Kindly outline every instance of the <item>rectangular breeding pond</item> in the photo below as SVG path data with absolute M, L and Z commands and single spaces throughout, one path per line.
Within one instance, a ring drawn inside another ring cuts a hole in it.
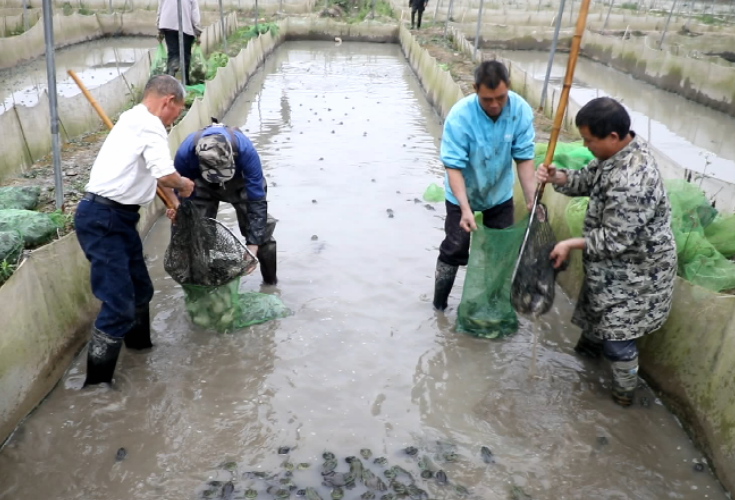
M 279 286 L 262 290 L 280 296 L 293 315 L 222 336 L 195 327 L 186 314 L 182 289 L 162 270 L 170 223 L 161 218 L 147 239 L 145 249 L 156 288 L 152 309 L 155 348 L 148 354 L 123 350 L 113 389 L 101 387 L 79 390 L 85 373 L 84 357 L 79 357 L 56 389 L 12 436 L 0 454 L 0 499 L 136 499 L 253 498 L 295 498 L 302 488 L 315 487 L 322 498 L 330 498 L 330 489 L 322 485 L 324 469 L 337 469 L 326 482 L 350 485 L 348 471 L 359 472 L 355 456 L 370 473 L 361 473 L 344 498 L 360 498 L 369 482 L 380 499 L 393 466 L 401 466 L 391 490 L 412 486 L 414 497 L 500 499 L 725 499 L 725 495 L 707 468 L 697 471 L 701 457 L 678 424 L 648 390 L 638 392 L 644 402 L 624 411 L 609 400 L 608 367 L 578 359 L 572 349 L 580 332 L 568 323 L 573 307 L 560 292 L 554 310 L 542 318 L 536 377 L 530 377 L 532 332 L 526 321 L 516 335 L 500 342 L 475 339 L 453 331 L 463 276 L 459 278 L 446 316 L 432 312 L 433 270 L 443 233 L 444 206 L 421 201 L 428 184 L 442 181 L 437 145 L 442 128 L 397 45 L 312 42 L 288 42 L 271 55 L 223 120 L 246 131 L 260 153 L 268 181 L 269 208 L 277 224 Z M 221 206 L 219 219 L 237 232 L 236 216 L 230 206 Z M 241 291 L 260 291 L 258 270 L 242 282 Z M 481 446 L 488 446 L 493 456 L 481 456 Z

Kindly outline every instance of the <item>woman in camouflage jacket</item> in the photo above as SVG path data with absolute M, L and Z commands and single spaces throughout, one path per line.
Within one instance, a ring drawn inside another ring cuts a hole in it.
M 677 262 L 675 242 L 670 225 L 670 206 L 659 171 L 646 143 L 630 130 L 630 118 L 624 107 L 612 98 L 593 99 L 578 112 L 575 122 L 586 145 L 595 157 L 585 168 L 575 171 L 540 166 L 537 175 L 538 181 L 553 183 L 556 191 L 569 196 L 590 196 L 583 228 L 583 237 L 568 239 L 557 244 L 550 256 L 557 267 L 566 259 L 572 249 L 582 249 L 585 278 L 572 322 L 582 328 L 582 335 L 575 349 L 581 355 L 598 357 L 602 354 L 611 361 L 613 370 L 613 399 L 624 406 L 631 405 L 637 384 L 638 358 L 636 339 L 660 328 L 670 313 Z

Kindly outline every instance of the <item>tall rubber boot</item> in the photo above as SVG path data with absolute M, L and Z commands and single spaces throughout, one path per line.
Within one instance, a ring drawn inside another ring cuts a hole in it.
M 277 268 L 276 253 L 277 247 L 275 241 L 271 241 L 261 246 L 258 249 L 257 257 L 259 262 L 264 285 L 275 285 L 278 283 L 277 276 Z
M 597 359 L 601 357 L 603 350 L 603 342 L 587 332 L 583 331 L 574 349 L 578 355 L 592 359 Z
M 127 349 L 141 350 L 153 347 L 150 334 L 150 317 L 149 306 L 147 305 L 135 309 L 135 323 L 129 332 L 125 335 L 124 340 L 125 345 Z
M 437 259 L 437 261 L 435 276 L 435 285 L 433 305 L 437 311 L 444 311 L 448 305 L 448 298 L 453 286 L 456 276 L 458 270 L 458 266 L 449 265 Z
M 101 383 L 106 383 L 111 384 L 116 365 L 122 345 L 124 339 L 109 336 L 93 327 L 88 347 L 87 366 L 87 372 L 84 387 Z
M 613 377 L 612 382 L 612 397 L 615 402 L 622 406 L 631 406 L 634 400 L 634 396 L 638 383 L 638 357 L 629 361 L 620 361 L 612 362 L 612 373 Z

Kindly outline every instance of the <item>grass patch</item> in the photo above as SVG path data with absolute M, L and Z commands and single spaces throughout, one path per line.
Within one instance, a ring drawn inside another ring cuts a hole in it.
M 620 7 L 621 9 L 637 11 L 638 9 L 638 4 L 634 2 L 624 2 Z

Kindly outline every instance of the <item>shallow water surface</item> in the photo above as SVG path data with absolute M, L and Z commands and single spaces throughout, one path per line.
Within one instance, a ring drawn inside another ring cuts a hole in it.
M 576 358 L 572 349 L 579 331 L 569 325 L 572 304 L 559 292 L 554 310 L 541 319 L 536 375 L 530 378 L 532 329 L 526 320 L 517 335 L 502 341 L 478 340 L 453 331 L 463 274 L 459 278 L 446 315 L 433 313 L 430 301 L 435 260 L 443 234 L 444 206 L 415 202 L 431 182 L 439 181 L 438 144 L 440 125 L 397 46 L 300 42 L 285 44 L 270 58 L 224 120 L 247 131 L 260 153 L 268 177 L 270 212 L 278 219 L 279 285 L 262 291 L 279 294 L 294 316 L 225 336 L 196 329 L 185 316 L 182 290 L 161 269 L 170 227 L 160 219 L 145 243 L 156 291 L 152 308 L 155 349 L 148 353 L 122 352 L 114 388 L 77 389 L 84 377 L 84 357 L 78 358 L 60 385 L 17 431 L 0 454 L 0 499 L 195 499 L 208 478 L 228 480 L 233 474 L 217 469 L 226 461 L 238 462 L 236 498 L 242 498 L 242 489 L 255 484 L 261 498 L 272 498 L 241 472 L 279 470 L 284 459 L 275 454 L 279 446 L 292 446 L 291 461 L 313 463 L 312 470 L 293 472 L 298 486 L 317 486 L 322 453 L 328 449 L 340 458 L 339 471 L 348 470 L 343 458 L 364 448 L 414 471 L 417 465 L 399 450 L 411 444 L 432 457 L 440 444 L 458 454 L 457 463 L 435 463 L 446 471 L 452 483 L 467 486 L 473 499 L 508 499 L 511 485 L 519 486 L 534 499 L 725 499 L 711 473 L 692 470 L 700 457 L 674 419 L 647 390 L 639 393 L 651 401 L 650 407 L 618 408 L 609 398 L 608 368 Z M 420 481 L 432 498 L 457 498 L 451 489 Z M 236 228 L 233 210 L 223 205 L 219 219 Z M 479 456 L 482 444 L 493 450 L 495 464 L 485 464 Z M 259 276 L 250 276 L 240 289 L 259 290 Z M 120 446 L 129 452 L 124 461 L 114 461 Z M 344 496 L 358 499 L 359 487 Z

